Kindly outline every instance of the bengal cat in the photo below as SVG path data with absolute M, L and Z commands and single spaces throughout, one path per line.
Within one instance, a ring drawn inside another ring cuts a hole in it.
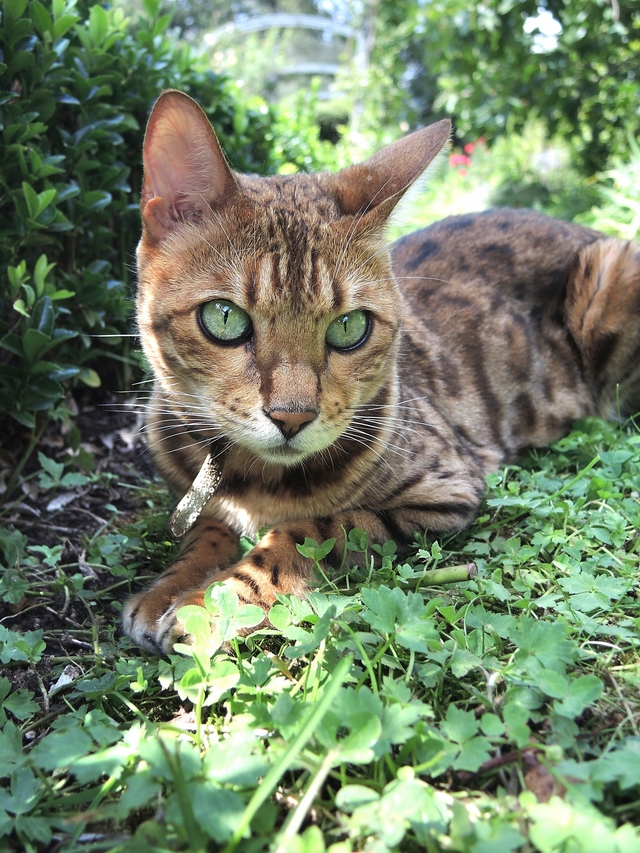
M 156 379 L 148 411 L 150 445 L 159 470 L 178 497 L 187 493 L 206 459 L 210 480 L 190 516 L 178 524 L 188 528 L 178 558 L 149 588 L 127 601 L 123 630 L 141 646 L 154 653 L 169 652 L 184 631 L 175 613 L 183 604 L 201 603 L 208 584 L 223 579 L 241 599 L 268 608 L 278 592 L 305 595 L 311 564 L 295 550 L 306 537 L 337 540 L 326 566 L 341 562 L 344 531 L 366 529 L 372 542 L 408 542 L 415 530 L 452 531 L 468 525 L 479 507 L 487 473 L 529 447 L 546 445 L 566 432 L 575 418 L 589 414 L 615 418 L 640 409 L 640 248 L 533 212 L 502 209 L 447 219 L 388 246 L 384 230 L 393 209 L 449 138 L 450 124 L 445 120 L 400 139 L 362 163 L 332 174 L 255 177 L 231 172 L 204 112 L 188 96 L 173 90 L 160 96 L 151 113 L 145 139 L 137 315 L 142 344 Z M 238 539 L 268 525 L 271 529 L 248 554 L 239 560 Z

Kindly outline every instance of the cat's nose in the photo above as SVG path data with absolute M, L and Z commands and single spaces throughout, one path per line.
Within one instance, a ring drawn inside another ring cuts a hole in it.
M 310 410 L 299 412 L 292 412 L 284 410 L 273 410 L 266 413 L 280 430 L 286 439 L 288 440 L 295 436 L 298 432 L 315 419 L 317 415 L 316 411 Z

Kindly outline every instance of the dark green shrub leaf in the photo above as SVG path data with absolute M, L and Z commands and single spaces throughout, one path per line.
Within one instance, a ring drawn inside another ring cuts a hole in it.
M 81 367 L 78 372 L 80 381 L 89 387 L 96 388 L 101 386 L 101 379 L 98 373 L 94 369 L 86 367 Z
M 61 38 L 79 19 L 77 15 L 71 14 L 66 14 L 56 19 L 53 29 L 53 35 L 56 40 Z
M 145 12 L 147 16 L 150 20 L 154 20 L 158 15 L 161 3 L 161 0 L 143 0 L 143 7 Z
M 21 17 L 25 10 L 27 5 L 27 0 L 5 0 L 4 7 L 4 12 L 9 18 L 11 22 L 17 21 Z
M 54 311 L 51 299 L 47 296 L 43 296 L 35 303 L 31 317 L 31 324 L 32 330 L 36 330 L 46 336 L 50 336 L 53 331 L 55 318 Z
M 36 361 L 40 355 L 44 354 L 49 348 L 56 343 L 52 340 L 50 336 L 36 329 L 28 329 L 23 338 L 23 345 L 25 354 L 28 360 L 32 362 Z
M 0 339 L 0 347 L 1 347 L 11 352 L 20 357 L 24 357 L 25 354 L 21 336 L 11 333 Z
M 30 7 L 30 14 L 33 20 L 38 33 L 42 36 L 46 33 L 51 33 L 53 29 L 53 19 L 45 7 L 37 0 L 32 0 Z
M 39 211 L 39 206 L 38 195 L 28 183 L 23 182 L 22 186 L 24 197 L 26 201 L 30 217 L 35 220 Z

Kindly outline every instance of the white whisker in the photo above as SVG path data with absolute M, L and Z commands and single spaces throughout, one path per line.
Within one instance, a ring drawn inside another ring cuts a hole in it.
M 365 438 L 371 442 L 368 446 L 374 452 L 376 452 L 372 444 L 372 437 L 367 431 L 349 426 L 343 434 L 343 437 L 355 439 L 362 439 L 361 443 L 365 443 Z M 391 451 L 410 461 L 413 459 L 413 454 L 407 451 L 407 449 L 395 444 L 392 442 L 382 442 L 382 449 Z

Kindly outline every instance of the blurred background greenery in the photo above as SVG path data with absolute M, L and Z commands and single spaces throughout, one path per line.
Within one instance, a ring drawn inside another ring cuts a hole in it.
M 88 0 L 3 0 L 0 28 L 0 406 L 5 451 L 0 461 L 0 491 L 12 486 L 52 419 L 69 427 L 83 394 L 101 395 L 130 385 L 141 369 L 131 325 L 134 250 L 139 230 L 137 207 L 141 176 L 140 153 L 144 126 L 151 104 L 163 88 L 177 87 L 196 97 L 208 114 L 235 169 L 265 173 L 337 168 L 362 158 L 402 134 L 447 115 L 454 121 L 452 146 L 431 171 L 430 182 L 392 233 L 425 224 L 446 215 L 501 204 L 531 207 L 633 239 L 640 229 L 640 14 L 640 0 L 425 0 L 118 0 L 100 5 Z M 64 428 L 73 454 L 78 432 Z

